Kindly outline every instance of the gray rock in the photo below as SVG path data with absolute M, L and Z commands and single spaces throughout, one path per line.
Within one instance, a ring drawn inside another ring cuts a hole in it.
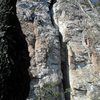
M 30 62 L 30 66 L 29 70 L 31 75 L 30 92 L 29 96 L 27 100 L 36 100 L 36 98 L 40 96 L 40 90 L 46 85 L 53 86 L 48 90 L 51 91 L 51 89 L 56 93 L 60 94 L 60 96 L 57 96 L 56 100 L 69 100 L 69 99 L 64 98 L 64 93 L 65 95 L 62 85 L 66 90 L 68 86 L 68 80 L 70 83 L 71 90 L 70 93 L 70 100 L 99 100 L 100 98 L 100 92 L 99 90 L 100 82 L 99 78 L 100 74 L 100 43 L 99 28 L 96 26 L 100 26 L 100 16 L 95 14 L 92 9 L 84 4 L 84 0 L 79 0 L 79 1 L 82 6 L 84 11 L 90 16 L 92 16 L 93 20 L 85 14 L 84 14 L 82 10 L 77 3 L 72 0 L 57 0 L 52 6 L 54 6 L 50 8 L 50 4 L 52 4 L 52 0 L 43 0 L 32 2 L 34 1 L 29 0 L 27 1 L 22 1 L 18 2 L 17 7 L 18 16 L 22 25 L 23 32 L 25 33 L 27 42 L 29 46 L 29 51 L 31 59 Z M 55 96 L 50 96 L 50 100 L 55 100 Z M 67 83 L 62 83 L 62 79 L 65 82 Z M 42 100 L 44 100 L 43 95 L 42 93 Z

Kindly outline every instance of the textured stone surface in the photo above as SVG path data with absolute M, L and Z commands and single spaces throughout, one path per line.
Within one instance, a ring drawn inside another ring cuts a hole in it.
M 25 26 L 25 22 L 22 24 L 23 30 L 25 33 L 27 37 L 26 39 L 27 39 L 29 46 L 29 50 L 31 59 L 30 64 L 31 62 L 31 65 L 29 69 L 30 70 L 31 78 L 32 78 L 30 86 L 31 88 L 28 100 L 34 100 L 38 97 L 40 97 L 37 95 L 40 95 L 39 90 L 41 88 L 46 84 L 55 84 L 53 88 L 53 91 L 55 91 L 55 93 L 59 93 L 60 95 L 60 97 L 51 97 L 53 96 L 49 97 L 54 100 L 56 98 L 58 99 L 56 100 L 60 100 L 65 97 L 63 97 L 62 80 L 61 64 L 61 60 L 60 49 L 61 49 L 60 44 L 59 31 L 54 26 L 51 17 L 51 12 L 49 8 L 50 4 L 47 3 L 49 2 L 44 1 L 42 2 L 35 2 L 35 4 L 36 5 L 31 8 L 35 10 L 33 12 L 35 16 L 34 18 L 34 22 L 32 23 L 28 21 Z M 30 4 L 31 3 L 23 2 L 20 4 L 19 2 L 17 6 L 18 8 L 18 12 L 20 9 L 20 11 L 20 12 L 17 13 L 21 15 L 21 13 L 24 11 L 21 11 L 20 8 L 19 7 L 22 7 L 23 10 L 23 4 L 26 8 L 25 10 L 25 7 L 24 10 L 26 14 L 28 10 L 26 10 L 28 8 L 25 6 Z M 34 3 L 32 4 L 33 6 L 34 4 Z M 20 16 L 18 17 L 21 18 Z M 30 9 L 29 7 L 28 9 Z
M 39 95 L 39 91 L 38 89 L 43 87 L 46 84 L 50 83 L 50 84 L 54 83 L 54 91 L 61 94 L 60 97 L 57 97 L 57 100 L 99 100 L 100 98 L 100 82 L 99 78 L 100 74 L 99 68 L 100 64 L 100 38 L 99 31 L 100 31 L 98 27 L 96 27 L 100 25 L 100 15 L 92 10 L 90 7 L 85 4 L 85 0 L 79 0 L 80 4 L 82 5 L 83 9 L 81 8 L 80 7 L 79 3 L 78 3 L 73 0 L 39 0 L 38 2 L 34 2 L 30 0 L 26 1 L 19 2 L 17 5 L 19 18 L 22 25 L 23 32 L 25 33 L 27 42 L 28 42 L 28 47 L 30 54 L 29 54 L 31 58 L 30 62 L 31 64 L 29 69 L 31 77 L 31 82 L 30 86 L 31 88 L 28 100 L 35 100 Z M 65 91 L 70 91 L 70 96 L 72 98 L 68 98 L 68 94 L 67 97 Z M 51 99 L 55 100 L 55 97 L 51 97 Z M 70 90 L 68 84 L 70 81 Z M 92 16 L 92 20 L 91 18 L 90 16 Z M 64 99 L 64 95 L 65 93 L 65 97 Z M 41 96 L 42 100 L 45 100 L 42 98 Z
M 100 98 L 100 93 L 98 85 L 99 87 L 100 85 L 99 77 L 100 71 L 99 72 L 100 63 L 100 51 L 98 50 L 100 41 L 99 40 L 99 31 L 96 27 L 94 23 L 95 23 L 94 19 L 89 19 L 89 17 L 84 14 L 78 5 L 78 3 L 75 3 L 73 0 L 73 4 L 71 1 L 65 2 L 62 0 L 61 2 L 57 2 L 55 3 L 53 8 L 54 14 L 54 19 L 55 23 L 59 28 L 60 33 L 62 34 L 63 40 L 66 44 L 68 49 L 68 53 L 69 71 L 69 76 L 71 91 L 71 100 L 99 100 Z M 83 4 L 82 5 L 87 14 L 90 14 L 96 16 L 92 10 L 91 8 L 87 7 Z M 99 17 L 95 17 L 96 23 L 99 24 L 99 22 L 100 22 Z M 84 4 L 84 1 L 81 1 L 81 3 L 83 2 Z

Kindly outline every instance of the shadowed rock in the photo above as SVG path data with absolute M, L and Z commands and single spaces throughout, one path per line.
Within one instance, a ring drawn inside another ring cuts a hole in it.
M 27 44 L 25 40 L 25 36 L 23 34 L 21 30 L 20 24 L 17 18 L 16 13 L 16 1 L 18 0 L 0 0 L 0 100 L 26 100 L 27 95 L 28 97 L 29 85 L 29 81 L 30 81 L 28 73 L 29 60 L 30 60 L 28 55 Z

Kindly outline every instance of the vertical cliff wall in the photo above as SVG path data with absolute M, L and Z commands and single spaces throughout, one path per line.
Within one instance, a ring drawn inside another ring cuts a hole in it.
M 99 61 L 100 57 L 99 32 L 98 27 L 100 23 L 99 16 L 87 3 L 85 0 L 72 0 L 36 0 L 32 1 L 30 0 L 26 1 L 24 0 L 19 2 L 18 1 L 17 8 L 18 16 L 20 20 L 24 34 L 26 35 L 26 39 L 28 43 L 28 48 L 30 57 L 30 59 L 31 57 L 29 70 L 31 78 L 30 89 L 28 100 L 56 100 L 54 99 L 61 100 L 98 100 L 100 99 L 99 94 L 100 96 L 99 85 L 100 85 L 99 76 L 100 71 L 99 70 L 100 63 Z
M 30 13 L 27 15 L 25 15 L 25 17 L 22 15 L 25 19 L 27 21 L 27 25 L 25 25 L 25 23 L 22 24 L 23 30 L 25 33 L 27 37 L 26 39 L 27 39 L 30 55 L 31 60 L 30 61 L 30 65 L 29 72 L 30 70 L 31 80 L 30 87 L 31 87 L 28 100 L 37 100 L 35 99 L 49 100 L 53 99 L 53 100 L 57 99 L 58 100 L 64 99 L 63 87 L 62 82 L 63 76 L 62 78 L 61 65 L 61 43 L 60 34 L 58 28 L 55 27 L 52 14 L 53 14 L 52 9 L 53 3 L 56 3 L 52 1 L 42 1 L 38 2 L 29 2 L 29 4 L 26 2 L 19 3 L 18 7 L 19 6 L 21 8 L 21 10 L 19 9 L 18 10 L 21 16 L 21 11 L 23 12 L 23 9 L 25 14 Z M 22 5 L 28 8 L 25 9 L 25 8 L 22 9 L 22 6 Z M 33 18 L 31 17 L 33 14 Z
M 54 20 L 56 24 L 59 28 L 60 33 L 61 33 L 63 38 L 63 42 L 65 42 L 68 50 L 68 58 L 65 60 L 68 60 L 69 70 L 69 78 L 71 90 L 70 92 L 71 94 L 71 100 L 99 100 L 100 98 L 99 94 L 100 96 L 99 86 L 100 86 L 99 76 L 100 70 L 99 72 L 100 62 L 98 61 L 100 58 L 100 51 L 99 46 L 100 48 L 99 42 L 100 44 L 99 38 L 99 34 L 100 30 L 98 29 L 100 20 L 100 16 L 94 7 L 94 10 L 91 5 L 90 7 L 89 4 L 90 2 L 79 0 L 80 1 L 75 0 L 71 1 L 72 0 L 58 0 L 54 5 L 53 9 L 54 13 Z

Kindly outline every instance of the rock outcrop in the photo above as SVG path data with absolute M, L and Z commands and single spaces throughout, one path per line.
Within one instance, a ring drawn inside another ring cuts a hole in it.
M 42 2 L 37 2 L 33 3 L 33 2 L 29 2 L 29 5 L 27 2 L 23 2 L 17 5 L 23 7 L 24 6 L 26 7 L 27 5 L 30 6 L 30 3 L 33 5 L 30 7 L 27 7 L 28 10 L 25 10 L 24 7 L 23 8 L 26 14 L 31 8 L 32 13 L 28 15 L 28 17 L 26 18 L 28 22 L 27 23 L 28 26 L 25 26 L 25 23 L 22 24 L 23 30 L 27 37 L 28 38 L 26 38 L 29 45 L 29 49 L 31 60 L 30 62 L 31 64 L 29 69 L 31 76 L 32 79 L 30 85 L 31 88 L 28 100 L 35 100 L 38 98 L 40 98 L 44 100 L 46 97 L 48 100 L 55 99 L 60 100 L 64 97 L 62 84 L 62 80 L 61 63 L 61 46 L 59 34 L 60 34 L 58 29 L 56 28 L 55 27 L 52 18 L 52 11 L 48 8 L 53 5 L 52 4 L 51 2 L 41 1 Z M 31 15 L 32 14 L 34 14 L 33 22 L 29 20 L 28 20 Z M 49 86 L 47 88 L 51 87 L 51 89 L 49 90 L 45 90 L 45 86 Z M 21 13 L 22 13 L 20 9 L 19 15 Z M 48 92 L 51 91 L 51 94 Z M 54 94 L 55 92 L 56 94 L 56 95 Z M 43 91 L 42 89 L 43 87 Z M 19 9 L 18 10 L 19 12 Z M 28 28 L 30 29 L 27 29 Z
M 28 100 L 35 100 L 40 99 L 45 100 L 56 100 L 54 99 L 61 100 L 99 100 L 100 98 L 100 82 L 99 78 L 100 74 L 99 68 L 100 64 L 100 43 L 99 39 L 100 35 L 99 34 L 100 16 L 95 9 L 93 9 L 89 6 L 86 4 L 88 3 L 83 0 L 79 0 L 77 3 L 77 0 L 37 0 L 33 1 L 29 0 L 27 1 L 23 0 L 23 1 L 18 2 L 17 7 L 18 16 L 21 23 L 23 31 L 26 36 L 26 39 L 28 44 L 29 54 L 31 59 L 30 62 L 30 66 L 29 70 L 31 78 L 30 89 Z
M 100 67 L 99 62 L 100 53 L 99 46 L 100 48 L 99 42 L 100 44 L 99 37 L 99 30 L 97 27 L 99 25 L 100 19 L 99 21 L 100 15 L 95 15 L 91 8 L 86 6 L 86 2 L 84 1 L 77 2 L 77 0 L 75 1 L 65 0 L 67 1 L 61 0 L 57 2 L 55 3 L 53 8 L 54 14 L 54 19 L 55 23 L 59 28 L 60 33 L 61 33 L 63 38 L 63 42 L 66 42 L 66 44 L 68 51 L 68 60 L 67 58 L 69 65 L 69 78 L 71 90 L 71 100 L 99 100 L 100 98 L 100 93 L 98 85 L 99 86 L 100 86 L 99 75 L 100 74 L 99 67 Z M 93 18 L 92 20 L 93 16 L 95 16 L 95 21 Z M 90 17 L 91 15 L 92 17 Z M 82 7 L 84 8 L 81 8 Z M 97 23 L 97 26 L 96 25 Z

